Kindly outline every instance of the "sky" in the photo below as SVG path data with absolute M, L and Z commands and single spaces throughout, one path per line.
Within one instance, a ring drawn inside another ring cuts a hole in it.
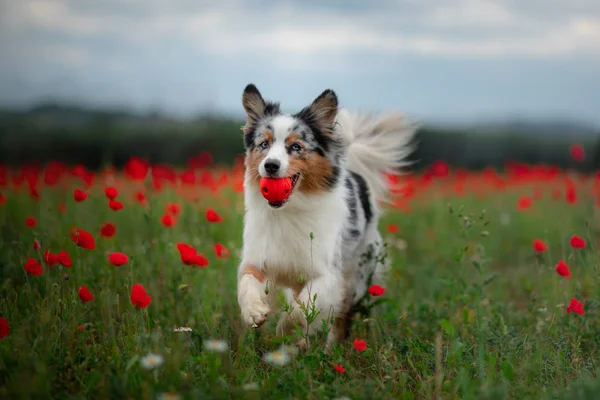
M 242 116 L 241 95 L 246 84 L 254 82 L 266 99 L 281 102 L 283 111 L 296 112 L 329 87 L 337 92 L 341 107 L 370 111 L 400 110 L 420 120 L 460 122 L 519 117 L 536 118 L 574 118 L 600 126 L 600 0 L 370 0 L 366 1 L 282 0 L 101 0 L 0 0 L 0 106 L 26 106 L 50 98 L 101 106 L 122 106 L 137 110 L 158 110 L 182 116 L 209 111 Z

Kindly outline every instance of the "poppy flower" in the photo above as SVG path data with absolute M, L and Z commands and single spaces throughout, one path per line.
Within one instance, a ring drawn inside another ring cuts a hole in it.
M 216 211 L 212 209 L 208 209 L 206 212 L 206 218 L 208 222 L 222 222 L 222 218 Z
M 533 242 L 533 246 L 534 250 L 538 253 L 542 253 L 546 251 L 547 250 L 547 246 L 545 242 L 540 239 L 534 239 Z
M 216 243 L 214 246 L 215 252 L 218 258 L 228 258 L 230 254 L 229 251 L 229 249 L 220 243 Z
M 28 258 L 24 266 L 24 268 L 29 275 L 37 276 L 41 275 L 43 271 L 42 267 L 37 260 L 36 260 L 32 258 Z
M 394 234 L 398 232 L 399 230 L 398 225 L 394 224 L 389 224 L 387 227 L 387 231 L 392 234 Z
M 0 205 L 2 205 L 6 204 L 6 198 L 4 194 L 0 193 Z
M 86 286 L 81 286 L 78 293 L 79 296 L 81 301 L 85 303 L 90 301 L 93 300 L 94 297 Z
M 533 202 L 532 198 L 528 196 L 523 196 L 519 198 L 517 204 L 517 208 L 520 210 L 524 210 L 528 209 L 532 206 Z
M 335 364 L 333 368 L 334 368 L 334 370 L 340 374 L 342 374 L 347 371 L 346 370 L 341 364 Z
M 165 207 L 165 212 L 171 215 L 177 217 L 180 212 L 180 205 L 176 203 L 168 203 Z
M 113 252 L 109 254 L 109 262 L 116 266 L 121 266 L 127 263 L 129 260 L 128 256 L 123 253 L 119 252 Z
M 55 265 L 59 263 L 58 255 L 53 253 L 49 250 L 45 250 L 44 253 L 43 258 L 43 262 L 49 266 L 51 266 Z
M 201 267 L 205 267 L 209 265 L 209 262 L 203 254 L 197 254 L 197 250 L 191 246 L 187 244 L 183 243 L 177 243 L 177 248 L 180 254 L 182 262 L 186 265 L 193 265 Z
M 0 317 L 0 339 L 3 339 L 9 336 L 10 334 L 10 325 L 8 321 L 4 318 Z
M 106 238 L 110 238 L 114 235 L 116 231 L 116 227 L 113 223 L 107 222 L 108 223 L 103 224 L 100 229 L 100 234 L 101 236 Z
M 176 218 L 169 214 L 164 214 L 161 220 L 162 225 L 166 227 L 171 227 L 175 226 L 177 221 Z
M 60 202 L 57 206 L 59 212 L 64 215 L 66 212 L 66 204 L 64 202 Z
M 364 352 L 367 348 L 367 345 L 365 340 L 356 338 L 353 343 L 353 347 L 358 351 Z
M 136 191 L 135 198 L 138 202 L 139 203 L 143 205 L 146 203 L 146 195 L 142 192 L 137 192 Z
M 62 250 L 56 256 L 59 263 L 64 266 L 68 268 L 72 268 L 72 261 L 70 256 L 66 251 Z
M 569 149 L 572 159 L 579 162 L 583 161 L 585 157 L 585 153 L 584 149 L 582 145 L 577 143 L 575 143 L 571 145 Z
M 25 221 L 26 226 L 31 227 L 29 228 L 34 228 L 37 224 L 37 222 L 35 218 L 30 216 L 26 218 Z
M 583 304 L 576 299 L 572 298 L 569 305 L 566 309 L 567 313 L 573 312 L 581 315 L 585 314 L 583 306 Z
M 586 240 L 576 235 L 573 235 L 570 239 L 570 246 L 576 249 L 581 249 L 586 247 Z
M 79 189 L 75 189 L 73 194 L 74 196 L 74 200 L 77 202 L 82 202 L 86 200 L 88 196 L 88 194 L 84 191 Z
M 564 277 L 568 279 L 570 279 L 570 270 L 567 264 L 562 260 L 560 260 L 556 266 L 556 271 L 559 275 Z
M 138 283 L 132 286 L 130 299 L 133 306 L 140 308 L 145 308 L 152 302 L 152 297 L 147 295 L 146 291 L 142 284 Z
M 33 245 L 33 249 L 35 250 L 39 250 L 41 247 L 41 245 L 39 241 L 38 240 L 34 240 Z
M 116 200 L 110 199 L 108 205 L 112 210 L 116 211 L 119 211 L 123 209 L 123 203 L 117 200 Z
M 124 168 L 125 174 L 132 180 L 137 181 L 141 181 L 145 179 L 149 169 L 149 164 L 144 160 L 140 158 L 136 157 L 131 157 L 127 162 Z
M 378 285 L 373 285 L 369 287 L 368 292 L 370 295 L 376 297 L 381 296 L 384 294 L 385 290 L 386 289 Z
M 78 228 L 74 230 L 72 235 L 72 239 L 78 246 L 86 249 L 91 250 L 95 249 L 95 242 L 94 238 L 90 233 Z
M 111 200 L 115 199 L 118 195 L 119 194 L 117 189 L 113 187 L 106 187 L 104 191 L 106 197 L 110 200 Z

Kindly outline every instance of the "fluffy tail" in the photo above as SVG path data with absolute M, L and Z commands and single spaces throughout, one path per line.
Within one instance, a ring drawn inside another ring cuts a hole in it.
M 413 141 L 417 128 L 417 124 L 408 120 L 401 113 L 390 113 L 373 116 L 368 114 L 356 114 L 343 109 L 338 113 L 338 122 L 344 135 L 349 142 L 347 165 L 348 169 L 363 176 L 378 201 L 388 201 L 392 190 L 384 173 L 397 174 L 399 169 L 409 164 L 406 159 L 416 147 Z

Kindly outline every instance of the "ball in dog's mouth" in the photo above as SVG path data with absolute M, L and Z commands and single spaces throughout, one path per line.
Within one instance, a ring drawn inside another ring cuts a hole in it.
M 289 177 L 281 178 L 262 178 L 260 182 L 260 187 L 261 193 L 268 203 L 272 208 L 279 208 L 286 204 L 292 192 L 299 180 L 301 174 L 297 173 Z

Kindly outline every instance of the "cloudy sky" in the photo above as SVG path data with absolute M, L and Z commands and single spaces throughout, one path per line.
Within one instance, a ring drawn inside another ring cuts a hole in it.
M 95 104 L 117 104 L 143 110 L 155 108 L 183 115 L 209 109 L 242 116 L 240 97 L 245 84 L 254 82 L 266 98 L 281 101 L 285 111 L 294 111 L 308 103 L 327 87 L 337 91 L 342 106 L 372 110 L 400 109 L 419 119 L 461 121 L 517 116 L 582 118 L 600 125 L 600 0 L 370 0 L 366 1 L 282 0 L 0 0 L 0 105 L 26 105 L 43 98 L 53 97 Z

